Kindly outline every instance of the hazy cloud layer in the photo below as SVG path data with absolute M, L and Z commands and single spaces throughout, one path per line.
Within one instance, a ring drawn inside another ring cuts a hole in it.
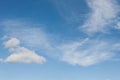
M 77 40 L 69 43 L 54 43 L 54 36 L 52 37 L 49 36 L 50 34 L 41 29 L 41 26 L 35 25 L 31 23 L 21 22 L 23 21 L 11 20 L 5 20 L 1 22 L 1 25 L 4 26 L 3 30 L 7 36 L 7 41 L 4 42 L 5 47 L 8 48 L 11 53 L 4 61 L 6 62 L 23 63 L 42 63 L 46 61 L 46 59 L 35 52 L 36 50 L 40 52 L 40 53 L 49 54 L 50 52 L 50 55 L 48 55 L 56 58 L 60 57 L 59 59 L 63 61 L 74 65 L 87 66 L 93 65 L 98 63 L 112 59 L 113 57 L 117 55 L 115 51 L 119 51 L 120 50 L 119 45 L 120 47 L 119 41 L 118 43 L 116 42 L 111 43 L 110 41 L 107 41 L 96 39 L 96 37 L 92 38 L 88 38 L 78 41 Z M 119 25 L 118 23 L 117 28 Z M 98 29 L 101 30 L 101 29 L 102 28 Z M 55 36 L 57 36 L 56 34 Z M 62 38 L 61 39 L 62 41 Z
M 43 30 L 41 25 L 40 24 L 36 24 L 28 22 L 16 20 L 5 20 L 1 22 L 1 25 L 5 27 L 3 28 L 6 33 L 5 33 L 7 36 L 19 38 L 21 40 L 21 44 L 23 44 L 27 46 L 27 47 L 31 47 L 31 48 L 43 50 L 43 51 L 52 50 L 53 48 L 51 41 L 53 38 L 54 37 L 50 37 L 48 33 Z

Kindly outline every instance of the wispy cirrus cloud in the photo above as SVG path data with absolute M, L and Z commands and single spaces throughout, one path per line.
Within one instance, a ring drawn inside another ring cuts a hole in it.
M 71 24 L 75 24 L 80 22 L 81 18 L 83 15 L 82 13 L 81 15 L 82 9 L 82 7 L 80 10 L 81 1 L 77 0 L 50 0 L 56 8 L 62 18 L 66 20 L 67 22 Z
M 61 58 L 61 60 L 71 64 L 73 65 L 88 66 L 93 65 L 99 63 L 103 61 L 106 61 L 111 59 L 117 55 L 115 52 L 116 51 L 120 51 L 116 45 L 120 45 L 120 44 L 115 44 L 103 41 L 98 40 L 94 40 L 86 39 L 82 41 L 75 41 L 71 43 L 65 44 L 63 44 L 60 48 L 63 54 L 60 58 Z
M 10 53 L 11 52 L 13 53 L 9 56 L 8 56 L 6 60 L 3 61 L 8 62 L 21 62 L 19 61 L 27 63 L 29 62 L 38 63 L 42 62 L 41 63 L 46 61 L 47 60 L 43 57 L 34 52 L 34 51 L 38 51 L 38 52 L 43 54 L 44 52 L 44 55 L 49 55 L 51 56 L 55 50 L 54 47 L 55 47 L 53 43 L 55 42 L 53 41 L 52 43 L 53 37 L 51 37 L 51 35 L 43 30 L 41 25 L 39 24 L 30 23 L 25 21 L 16 20 L 12 20 L 10 19 L 8 20 L 4 20 L 0 22 L 0 24 L 3 28 L 2 29 L 4 32 L 5 37 L 4 38 L 5 40 L 8 39 L 10 40 L 6 41 L 3 43 L 5 47 L 9 49 Z M 23 46 L 20 46 L 21 45 Z
M 6 35 L 11 38 L 6 42 L 4 42 L 5 47 L 10 49 L 8 50 L 13 53 L 7 57 L 4 61 L 7 62 L 11 62 L 28 63 L 42 63 L 46 61 L 46 59 L 35 52 L 36 50 L 40 52 L 41 53 L 45 53 L 51 54 L 48 56 L 56 57 L 60 56 L 60 60 L 75 65 L 84 66 L 88 66 L 92 65 L 105 61 L 112 59 L 116 54 L 115 51 L 119 51 L 120 49 L 119 47 L 120 45 L 119 43 L 114 43 L 103 41 L 100 40 L 95 38 L 94 39 L 86 38 L 88 39 L 83 39 L 83 41 L 74 41 L 67 44 L 68 43 L 61 44 L 63 43 L 56 44 L 50 39 L 54 37 L 50 37 L 48 33 L 47 33 L 39 27 L 36 26 L 32 24 L 28 24 L 25 22 L 10 20 L 6 20 L 2 22 L 1 21 L 1 25 L 5 27 L 3 29 L 5 33 L 5 35 Z M 19 45 L 21 44 L 22 46 Z
M 43 57 L 39 55 L 33 51 L 19 45 L 20 43 L 20 41 L 16 38 L 10 38 L 9 40 L 4 42 L 5 47 L 7 47 L 8 48 L 10 52 L 12 52 L 4 61 L 4 62 L 15 63 L 42 63 L 46 61 L 47 60 Z
M 29 22 L 22 21 L 16 20 L 3 20 L 1 23 L 2 26 L 4 26 L 3 29 L 5 33 L 5 35 L 10 36 L 8 37 L 13 37 L 17 38 L 21 40 L 21 44 L 26 45 L 28 47 L 41 50 L 42 51 L 48 51 L 48 52 L 53 49 L 53 46 L 51 40 L 54 38 L 52 37 L 48 34 L 48 33 L 43 30 L 40 24 L 33 24 Z
M 108 26 L 110 28 L 111 25 L 116 23 L 116 22 L 118 18 L 117 18 L 120 11 L 120 7 L 117 3 L 117 0 L 87 0 L 88 6 L 90 7 L 91 11 L 89 14 L 87 21 L 86 20 L 83 26 L 82 25 L 83 30 L 89 34 L 89 33 L 104 32 L 107 28 L 108 30 Z

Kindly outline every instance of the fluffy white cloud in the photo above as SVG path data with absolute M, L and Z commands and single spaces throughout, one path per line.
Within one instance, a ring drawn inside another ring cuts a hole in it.
M 88 19 L 82 27 L 87 33 L 103 32 L 104 32 L 104 30 L 108 27 L 110 27 L 110 24 L 114 22 L 115 22 L 115 18 L 117 17 L 120 10 L 118 9 L 120 9 L 118 5 L 116 0 L 87 0 L 89 6 L 91 10 L 90 14 Z
M 46 61 L 46 59 L 44 57 L 40 56 L 36 53 L 35 52 L 28 49 L 19 45 L 20 44 L 20 40 L 16 38 L 10 38 L 8 41 L 4 42 L 5 46 L 13 53 L 9 56 L 3 61 L 8 62 L 13 63 L 11 62 L 16 63 L 42 63 Z
M 12 38 L 6 42 L 4 42 L 5 47 L 8 48 L 15 47 L 19 45 L 20 43 L 20 41 L 19 40 L 15 38 Z
M 9 55 L 5 61 L 5 62 L 9 62 L 12 63 L 10 62 L 15 63 L 42 63 L 46 61 L 44 57 L 37 55 L 35 52 L 23 47 L 19 47 L 21 48 L 17 48 L 14 53 L 13 52 L 10 56 Z
M 82 41 L 78 41 L 71 43 L 62 45 L 60 48 L 61 48 L 63 55 L 61 57 L 62 60 L 66 62 L 71 64 L 76 65 L 76 64 L 82 66 L 88 66 L 96 64 L 103 61 L 111 59 L 114 55 L 115 57 L 114 50 L 120 50 L 116 48 L 114 44 L 111 44 L 103 41 L 95 40 L 97 41 L 93 40 L 86 39 Z

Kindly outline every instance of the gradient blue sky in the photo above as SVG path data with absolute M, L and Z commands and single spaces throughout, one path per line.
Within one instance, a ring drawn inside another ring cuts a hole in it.
M 120 22 L 120 0 L 0 0 L 0 80 L 120 80 Z

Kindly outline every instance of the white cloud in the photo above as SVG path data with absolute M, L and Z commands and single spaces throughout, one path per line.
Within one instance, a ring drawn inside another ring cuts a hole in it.
M 54 35 L 50 34 L 43 29 L 43 26 L 45 25 L 31 23 L 26 21 L 13 20 L 9 19 L 10 20 L 5 20 L 1 21 L 0 25 L 1 24 L 3 26 L 2 30 L 3 28 L 4 33 L 8 38 L 11 37 L 19 39 L 21 41 L 21 45 L 28 49 L 41 52 L 50 57 L 56 56 L 58 54 L 52 54 L 57 52 L 57 50 L 55 50 L 55 45 L 57 45 L 53 43 L 55 42 L 54 39 Z M 9 48 L 10 52 L 14 51 L 14 50 L 18 47 L 20 47 L 20 43 L 16 48 Z M 14 42 L 13 39 L 12 41 Z
M 13 53 L 5 59 L 4 62 L 17 63 L 42 63 L 46 61 L 46 59 L 44 57 L 40 56 L 36 53 L 35 52 L 28 49 L 19 45 L 20 44 L 20 40 L 16 38 L 10 38 L 8 41 L 4 42 L 5 46 L 9 49 L 9 51 Z
M 100 62 L 105 61 L 111 59 L 114 55 L 115 57 L 114 51 L 117 50 L 119 50 L 115 48 L 114 44 L 111 44 L 103 41 L 95 40 L 97 41 L 93 40 L 86 39 L 82 41 L 78 41 L 71 43 L 62 45 L 60 48 L 62 51 L 63 55 L 61 57 L 62 60 L 66 62 L 71 64 L 76 65 L 76 64 L 82 66 L 88 66 L 96 64 Z
M 5 61 L 5 62 L 16 63 L 42 63 L 46 61 L 44 57 L 37 55 L 35 52 L 23 47 L 19 47 L 21 48 L 17 48 L 14 53 L 13 53 L 9 56 L 7 58 Z
M 20 43 L 20 41 L 19 40 L 15 38 L 12 38 L 6 42 L 4 42 L 5 47 L 8 48 L 15 47 L 19 45 Z
M 11 55 L 6 58 L 5 62 L 14 62 L 31 63 L 41 63 L 46 61 L 44 57 L 38 55 L 33 51 L 27 48 L 25 48 L 19 45 L 21 43 L 18 41 L 22 41 L 22 45 L 24 45 L 27 47 L 31 46 L 32 48 L 32 49 L 36 50 L 37 48 L 41 53 L 43 49 L 45 51 L 43 52 L 55 53 L 51 51 L 51 49 L 59 53 L 57 54 L 52 54 L 52 56 L 56 55 L 58 56 L 61 51 L 63 53 L 61 57 L 62 60 L 71 64 L 76 65 L 76 64 L 82 66 L 87 66 L 91 65 L 96 64 L 102 61 L 109 60 L 112 56 L 113 58 L 113 51 L 119 48 L 119 44 L 117 45 L 116 43 L 116 45 L 102 41 L 96 40 L 89 40 L 88 38 L 80 42 L 81 41 L 76 41 L 72 43 L 65 44 L 61 46 L 59 47 L 61 48 L 54 48 L 54 46 L 51 41 L 51 39 L 46 32 L 45 32 L 40 28 L 24 23 L 24 24 L 21 22 L 16 22 L 9 20 L 11 21 L 4 21 L 2 25 L 5 26 L 4 29 L 4 31 L 8 34 L 5 34 L 11 37 L 12 36 L 13 38 L 7 41 L 3 44 L 7 44 L 5 45 L 8 46 L 9 50 L 13 52 L 12 53 Z M 10 49 L 11 46 L 13 50 Z M 20 39 L 21 40 L 16 40 L 16 39 Z M 16 46 L 18 47 L 13 47 Z
M 120 9 L 118 5 L 116 0 L 87 0 L 87 2 L 91 10 L 90 14 L 88 19 L 82 27 L 87 33 L 88 33 L 103 32 L 105 32 L 103 31 L 107 28 L 111 26 L 109 25 L 114 22 L 114 21 L 117 17 L 120 10 L 118 9 Z
M 48 53 L 49 51 L 53 50 L 53 45 L 51 41 L 52 41 L 53 37 L 50 37 L 52 36 L 48 34 L 50 33 L 45 32 L 42 28 L 40 24 L 35 24 L 28 22 L 16 20 L 5 20 L 1 22 L 1 25 L 5 27 L 3 28 L 7 36 L 14 37 L 15 37 L 21 40 L 21 44 L 23 44 L 30 48 L 32 48 L 43 51 L 44 53 Z

